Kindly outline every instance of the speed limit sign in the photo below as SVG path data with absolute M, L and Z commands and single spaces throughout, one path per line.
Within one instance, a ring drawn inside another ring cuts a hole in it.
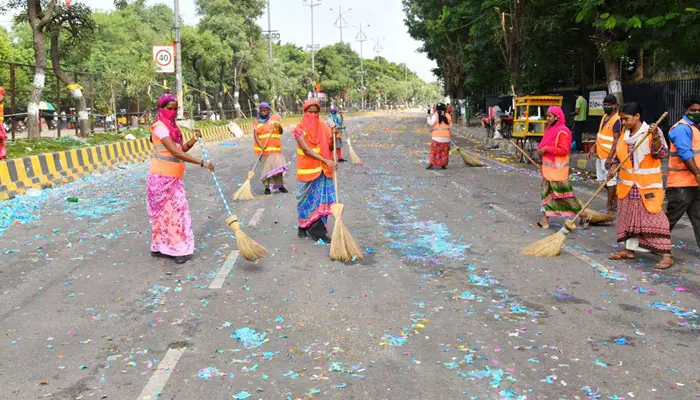
M 154 46 L 152 51 L 153 57 L 156 67 L 158 73 L 175 73 L 175 65 L 174 46 L 170 45 L 163 46 Z

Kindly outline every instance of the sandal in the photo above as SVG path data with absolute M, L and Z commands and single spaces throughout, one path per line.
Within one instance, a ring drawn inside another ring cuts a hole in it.
M 628 260 L 635 259 L 635 255 L 629 255 L 626 251 L 623 251 L 619 252 L 613 253 L 609 255 L 608 259 L 613 260 Z
M 550 229 L 550 226 L 546 226 L 546 227 L 541 224 L 539 221 L 534 224 L 530 224 L 531 227 L 543 229 Z
M 664 256 L 662 259 L 654 268 L 658 270 L 665 270 L 670 268 L 674 265 L 674 261 L 672 257 Z

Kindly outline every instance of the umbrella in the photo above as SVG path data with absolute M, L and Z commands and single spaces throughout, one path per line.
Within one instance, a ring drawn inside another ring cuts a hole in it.
M 42 110 L 55 111 L 55 107 L 51 104 L 47 102 L 41 101 L 39 104 L 39 109 Z

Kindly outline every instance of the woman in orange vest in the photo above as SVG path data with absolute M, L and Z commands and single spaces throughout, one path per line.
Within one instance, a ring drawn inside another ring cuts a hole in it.
M 427 121 L 428 125 L 432 127 L 432 137 L 429 164 L 427 168 L 429 170 L 436 166 L 446 169 L 449 161 L 449 157 L 451 134 L 451 115 L 447 112 L 447 108 L 445 104 L 439 103 L 436 107 L 435 113 L 429 117 Z
M 320 240 L 330 244 L 330 239 L 327 234 L 326 221 L 331 212 L 331 205 L 336 202 L 336 196 L 333 179 L 333 171 L 337 168 L 337 164 L 333 159 L 333 137 L 329 126 L 320 120 L 320 103 L 316 100 L 308 100 L 303 107 L 304 113 L 301 123 L 294 129 L 293 134 L 298 143 L 297 156 L 297 185 L 298 237 L 303 238 L 310 237 L 316 241 Z
M 254 128 L 255 154 L 261 156 L 262 170 L 262 181 L 265 188 L 265 194 L 270 195 L 272 190 L 278 189 L 282 193 L 288 193 L 287 189 L 284 187 L 283 174 L 289 169 L 282 153 L 281 137 L 283 130 L 278 115 L 271 115 L 269 103 L 263 102 L 259 106 L 258 118 L 253 123 Z
M 176 122 L 178 104 L 175 95 L 165 93 L 158 101 L 158 118 L 151 128 L 151 138 L 154 148 L 148 175 L 147 188 L 147 208 L 152 227 L 151 255 L 155 257 L 172 257 L 178 265 L 188 261 L 194 251 L 194 237 L 191 225 L 191 217 L 182 179 L 183 179 L 186 161 L 214 171 L 214 165 L 186 154 L 196 143 L 196 139 L 202 135 L 195 130 L 195 138 L 183 144 L 183 136 Z
M 549 229 L 549 217 L 573 217 L 582 209 L 574 194 L 572 185 L 569 180 L 569 157 L 571 150 L 572 135 L 567 127 L 564 113 L 559 106 L 551 106 L 547 112 L 547 117 L 548 126 L 538 147 L 538 153 L 542 160 L 542 171 L 543 179 L 541 185 L 542 204 L 541 202 L 542 219 L 533 226 Z M 588 218 L 584 212 L 581 219 L 583 229 L 588 225 Z
M 624 129 L 616 148 L 616 163 L 626 159 L 633 148 L 648 131 L 652 132 L 623 165 L 619 172 L 617 188 L 618 204 L 618 220 L 617 242 L 624 244 L 625 249 L 608 256 L 612 260 L 635 259 L 635 251 L 656 253 L 662 256 L 662 260 L 656 265 L 656 269 L 668 269 L 674 264 L 671 252 L 670 228 L 668 219 L 662 208 L 664 196 L 661 161 L 668 153 L 667 146 L 663 137 L 663 132 L 654 125 L 649 125 L 641 119 L 643 109 L 636 103 L 625 103 L 620 110 L 620 116 Z

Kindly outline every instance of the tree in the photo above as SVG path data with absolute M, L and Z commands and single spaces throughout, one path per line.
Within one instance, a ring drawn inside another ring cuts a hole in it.
M 60 54 L 62 49 L 59 42 L 63 32 L 67 34 L 67 47 L 75 47 L 85 43 L 91 37 L 95 27 L 90 9 L 82 4 L 75 4 L 70 7 L 61 6 L 56 8 L 52 19 L 48 26 L 48 32 L 50 39 L 52 64 L 55 75 L 68 88 L 75 103 L 78 116 L 80 136 L 87 137 L 91 130 L 86 100 L 81 86 L 77 84 L 71 76 L 65 72 L 61 66 L 61 58 Z

